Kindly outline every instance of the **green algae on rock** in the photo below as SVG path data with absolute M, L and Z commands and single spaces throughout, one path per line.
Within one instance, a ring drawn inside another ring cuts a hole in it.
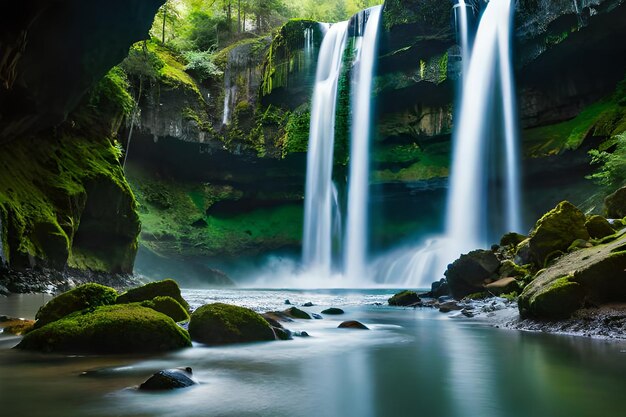
M 611 301 L 622 302 L 626 301 L 626 234 L 622 233 L 612 242 L 578 250 L 562 257 L 553 265 L 540 271 L 535 278 L 524 290 L 519 298 L 519 309 L 522 317 L 531 317 L 541 319 L 553 319 L 566 318 L 584 305 L 600 305 Z
M 577 239 L 589 240 L 589 234 L 585 226 L 586 219 L 584 213 L 567 201 L 563 201 L 538 220 L 529 236 L 528 245 L 532 259 L 539 268 L 552 258 L 553 254 L 560 252 L 565 252 L 573 241 Z
M 394 306 L 408 306 L 416 303 L 420 301 L 419 297 L 415 291 L 405 290 L 395 294 L 390 298 L 388 300 L 388 304 Z
M 134 304 L 103 306 L 77 312 L 28 333 L 16 348 L 24 350 L 32 350 L 44 352 L 118 354 L 160 352 L 173 350 L 191 346 L 191 341 L 187 332 L 178 326 L 170 317 L 151 309 Z
M 93 283 L 89 283 L 77 287 L 71 290 L 57 296 L 40 308 L 36 315 L 36 320 L 35 328 L 39 328 L 47 324 L 60 319 L 72 313 L 89 308 L 93 308 L 101 306 L 115 304 L 118 295 L 115 289 L 98 284 Z
M 189 333 L 194 341 L 210 345 L 220 345 L 225 344 L 275 340 L 275 336 L 270 325 L 262 316 L 247 308 L 221 303 L 215 303 L 202 306 L 193 312 L 189 324 Z
M 179 322 L 189 320 L 190 316 L 186 309 L 177 301 L 173 298 L 169 296 L 157 296 L 150 300 L 141 301 L 140 305 L 144 307 L 150 308 L 156 311 L 164 314 L 173 319 L 174 321 Z
M 189 310 L 189 305 L 186 300 L 182 297 L 180 289 L 176 281 L 170 279 L 166 279 L 161 281 L 151 282 L 142 286 L 128 290 L 117 298 L 117 303 L 121 304 L 146 301 L 152 300 L 156 297 L 171 297 L 181 305 L 185 310 Z

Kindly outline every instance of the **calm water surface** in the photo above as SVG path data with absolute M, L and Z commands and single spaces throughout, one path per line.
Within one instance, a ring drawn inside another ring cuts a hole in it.
M 227 347 L 196 347 L 176 353 L 151 357 L 74 357 L 33 354 L 6 349 L 16 340 L 5 338 L 0 351 L 0 408 L 4 416 L 351 416 L 534 417 L 619 416 L 626 408 L 626 343 L 494 329 L 472 320 L 454 319 L 432 310 L 395 309 L 374 304 L 385 300 L 393 291 L 265 291 L 245 290 L 213 291 L 189 290 L 184 293 L 194 306 L 209 301 L 237 302 L 258 310 L 284 308 L 285 298 L 297 305 L 310 300 L 317 305 L 306 310 L 317 313 L 331 304 L 346 309 L 345 316 L 289 323 L 291 330 L 305 330 L 313 337 L 290 341 L 250 344 Z M 141 393 L 129 388 L 140 383 L 158 369 L 190 365 L 201 384 L 188 389 L 167 393 Z M 344 330 L 335 328 L 344 319 L 358 319 L 370 327 L 370 331 Z M 5 314 L 5 299 L 0 301 L 0 314 Z

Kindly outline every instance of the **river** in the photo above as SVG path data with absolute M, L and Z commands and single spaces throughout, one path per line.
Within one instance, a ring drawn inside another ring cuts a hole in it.
M 312 337 L 291 340 L 222 347 L 200 346 L 174 353 L 155 356 L 123 357 L 45 355 L 8 349 L 17 339 L 0 338 L 0 405 L 3 416 L 125 416 L 272 416 L 321 416 L 538 417 L 622 415 L 626 406 L 626 343 L 577 337 L 495 329 L 478 320 L 453 318 L 433 310 L 393 308 L 383 305 L 392 290 L 343 291 L 243 290 L 185 290 L 184 295 L 194 306 L 211 301 L 237 302 L 257 310 L 285 308 L 284 299 L 298 305 L 310 300 L 316 306 L 304 309 L 316 313 L 331 305 L 344 308 L 346 315 L 320 320 L 301 320 L 285 325 L 290 329 L 307 331 Z M 157 370 L 190 365 L 200 384 L 191 388 L 165 393 L 144 393 L 131 389 Z M 0 314 L 8 314 L 9 305 L 24 316 L 33 315 L 41 297 L 0 298 Z M 347 319 L 355 319 L 367 324 L 369 331 L 337 329 L 338 322 Z

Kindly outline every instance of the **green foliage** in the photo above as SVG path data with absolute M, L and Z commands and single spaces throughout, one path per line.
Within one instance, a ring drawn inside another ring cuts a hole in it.
M 188 333 L 177 325 L 170 317 L 151 309 L 136 304 L 99 306 L 94 309 L 79 311 L 28 333 L 17 347 L 18 349 L 48 352 L 118 354 L 160 352 L 178 349 L 192 346 Z
M 161 281 L 153 282 L 147 284 L 136 288 L 131 289 L 120 295 L 117 300 L 117 304 L 122 304 L 152 300 L 157 297 L 162 296 L 171 297 L 187 310 L 190 308 L 187 301 L 182 298 L 179 286 L 173 279 L 166 279 Z
M 97 83 L 90 93 L 89 105 L 96 108 L 100 106 L 112 106 L 111 110 L 126 116 L 130 115 L 136 102 L 128 92 L 129 84 L 127 77 L 123 69 L 119 66 L 115 66 L 106 74 L 104 78 Z
M 99 284 L 89 283 L 77 287 L 54 298 L 40 308 L 36 315 L 37 322 L 35 327 L 38 328 L 52 322 L 60 319 L 74 312 L 89 308 L 114 304 L 117 298 L 117 290 Z
M 592 180 L 608 189 L 614 189 L 618 188 L 626 183 L 626 132 L 616 137 L 616 141 L 615 150 L 612 152 L 596 150 L 592 150 L 588 153 L 591 157 L 591 163 L 598 166 L 597 172 L 587 177 Z
M 429 30 L 449 27 L 450 11 L 450 6 L 449 2 L 438 0 L 386 0 L 383 18 L 385 28 L 390 29 L 397 25 L 410 24 L 416 24 L 425 29 Z
M 309 108 L 307 107 L 299 109 L 290 114 L 285 129 L 285 134 L 283 139 L 282 152 L 282 158 L 286 157 L 288 154 L 298 152 L 306 152 L 308 148 L 308 143 L 310 127 L 310 117 L 311 117 Z
M 164 314 L 173 319 L 174 321 L 179 322 L 189 320 L 189 315 L 187 311 L 180 303 L 170 296 L 157 296 L 155 298 L 141 302 L 141 306 L 149 308 Z
M 275 340 L 274 334 L 268 322 L 261 316 L 253 311 L 246 308 L 220 303 L 215 303 L 202 306 L 192 313 L 189 325 L 189 332 L 193 340 L 203 343 L 213 345 Z
M 187 71 L 191 72 L 202 82 L 209 79 L 214 79 L 223 75 L 223 73 L 213 61 L 213 54 L 208 51 L 204 52 L 190 51 L 186 51 L 183 55 L 187 62 L 186 66 L 183 68 Z

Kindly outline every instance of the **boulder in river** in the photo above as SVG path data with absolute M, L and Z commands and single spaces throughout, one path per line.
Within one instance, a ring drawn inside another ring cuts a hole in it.
M 349 321 L 345 321 L 341 323 L 338 327 L 339 328 L 354 329 L 369 330 L 369 328 L 363 324 L 357 321 L 353 320 Z
M 189 387 L 198 384 L 193 377 L 192 368 L 187 367 L 185 368 L 179 368 L 162 370 L 154 374 L 138 387 L 140 390 L 149 391 L 159 391 L 176 389 Z
M 390 298 L 388 300 L 388 304 L 394 306 L 409 306 L 420 302 L 421 300 L 415 291 L 405 290 L 395 294 Z
M 344 314 L 344 310 L 343 310 L 339 308 L 332 307 L 321 311 L 322 314 L 331 315 L 339 315 Z
M 117 300 L 118 304 L 146 301 L 147 300 L 151 300 L 159 296 L 169 296 L 178 302 L 185 310 L 189 311 L 189 306 L 186 300 L 183 299 L 180 289 L 176 281 L 169 279 L 165 279 L 165 280 L 153 282 L 147 284 L 136 288 L 131 289 L 120 295 Z
M 213 345 L 275 340 L 275 335 L 267 320 L 257 313 L 247 308 L 221 303 L 211 303 L 203 306 L 194 311 L 189 322 L 189 332 L 193 340 L 206 344 Z
M 191 341 L 187 332 L 178 326 L 170 317 L 149 308 L 134 304 L 101 306 L 91 310 L 82 310 L 29 332 L 18 345 L 18 349 L 48 352 L 118 354 L 160 352 L 173 350 L 191 346 Z
M 311 319 L 311 316 L 307 313 L 305 311 L 301 310 L 296 307 L 291 307 L 281 312 L 284 314 L 290 317 L 300 319 Z
M 140 303 L 142 306 L 147 307 L 171 317 L 174 321 L 179 322 L 189 320 L 190 317 L 186 309 L 177 301 L 171 297 L 167 296 L 157 296 L 151 300 L 147 300 Z
M 492 251 L 488 250 L 476 250 L 462 256 L 447 267 L 445 274 L 452 296 L 456 299 L 461 299 L 470 294 L 483 291 L 485 285 L 498 279 L 497 272 L 500 266 L 500 262 Z
M 40 308 L 36 315 L 36 320 L 35 327 L 39 328 L 47 324 L 60 319 L 72 313 L 88 308 L 114 304 L 117 298 L 117 290 L 99 284 L 89 283 L 77 287 L 55 297 Z

